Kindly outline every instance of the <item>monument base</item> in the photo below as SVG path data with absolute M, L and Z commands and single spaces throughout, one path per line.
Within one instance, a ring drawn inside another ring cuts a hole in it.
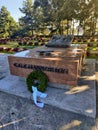
M 95 70 L 95 60 L 90 59 L 92 60 L 87 60 L 86 64 L 82 71 L 82 75 L 80 77 L 78 81 L 78 85 L 76 86 L 75 86 L 69 90 L 59 89 L 52 88 L 48 88 L 47 92 L 46 93 L 52 96 L 48 96 L 46 99 L 42 100 L 44 103 L 55 106 L 61 109 L 71 111 L 77 113 L 78 113 L 91 117 L 95 118 L 96 116 L 96 83 L 95 79 L 96 81 Z
M 48 79 L 49 82 L 59 84 L 66 85 L 64 84 L 71 86 L 76 86 L 77 84 L 78 77 L 80 76 L 82 67 L 84 62 L 85 52 L 85 46 L 83 49 L 79 48 L 75 47 L 77 48 L 71 47 L 66 49 L 64 48 L 51 48 L 51 49 L 47 47 L 43 46 L 42 47 L 38 47 L 30 50 L 28 50 L 21 52 L 14 54 L 16 55 L 10 56 L 8 57 L 9 61 L 9 65 L 11 74 L 18 76 L 26 77 L 26 79 L 31 72 L 36 70 L 44 72 L 47 75 Z
M 95 60 L 91 60 L 93 59 L 89 60 L 86 60 L 86 64 L 82 71 L 82 75 L 80 77 L 78 81 L 78 85 L 68 90 L 69 89 L 61 89 L 52 87 L 48 87 L 46 93 L 48 94 L 47 98 L 43 100 L 41 99 L 45 104 L 47 104 L 52 107 L 53 106 L 57 107 L 57 108 L 65 110 L 66 113 L 66 110 L 69 111 L 76 113 L 77 113 L 90 117 L 95 118 L 96 116 L 96 89 L 95 72 Z M 0 91 L 6 92 L 11 94 L 25 98 L 26 98 L 30 99 L 31 95 L 27 88 L 26 81 L 25 83 L 26 78 L 24 78 L 17 76 L 10 75 L 9 71 L 7 75 L 6 73 L 6 77 L 0 80 Z M 7 63 L 4 64 L 7 65 Z
M 66 84 L 60 84 L 49 82 L 48 83 L 49 88 L 50 87 L 62 89 L 68 90 L 72 87 Z

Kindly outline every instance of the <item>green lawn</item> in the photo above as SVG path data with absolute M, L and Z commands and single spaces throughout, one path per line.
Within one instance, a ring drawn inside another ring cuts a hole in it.
M 27 49 L 31 49 L 37 47 L 33 45 L 32 46 L 26 45 L 19 45 L 18 42 L 9 42 L 6 44 L 0 44 L 0 48 L 4 47 L 2 48 L 6 47 L 5 48 L 10 48 L 15 49 L 13 48 L 25 49 L 23 50 Z M 9 53 L 14 54 L 16 52 L 12 51 L 8 51 L 5 49 L 2 51 L 0 51 L 0 53 Z
M 31 45 L 32 46 L 28 45 L 19 45 L 18 42 L 9 42 L 6 44 L 0 44 L 0 47 L 13 48 L 26 49 L 32 49 L 36 47 L 37 46 Z M 90 55 L 86 57 L 89 58 L 93 58 L 98 60 L 98 56 L 96 56 L 96 54 L 98 50 L 97 44 L 95 42 L 93 43 L 89 43 L 93 45 L 94 46 L 89 46 L 86 48 L 87 52 L 90 52 Z M 9 53 L 13 54 L 17 52 L 12 51 L 8 51 L 4 50 L 5 51 L 0 51 L 0 53 Z M 81 42 L 79 43 L 73 43 L 76 44 L 90 44 L 88 43 L 84 42 L 86 43 Z M 39 45 L 40 47 L 40 44 Z M 95 53 L 95 54 L 94 55 L 94 53 Z

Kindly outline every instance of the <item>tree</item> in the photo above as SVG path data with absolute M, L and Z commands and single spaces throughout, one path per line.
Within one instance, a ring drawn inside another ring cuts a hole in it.
M 4 6 L 3 5 L 0 11 L 0 38 L 5 38 L 9 37 L 18 29 L 18 25 L 17 24 L 13 18 L 13 16 L 12 18 L 8 10 L 7 12 L 7 8 Z
M 84 35 L 95 35 L 96 31 L 96 27 L 98 19 L 98 0 L 61 0 L 35 0 L 34 3 L 35 4 L 32 4 L 32 0 L 27 0 L 23 2 L 23 8 L 19 10 L 23 13 L 24 13 L 24 17 L 21 17 L 20 19 L 20 23 L 22 26 L 26 33 L 31 31 L 33 35 L 33 31 L 43 31 L 44 33 L 44 30 L 48 29 L 50 30 L 50 34 L 57 33 L 62 34 L 66 31 L 67 34 L 74 34 L 74 25 L 75 21 L 78 21 L 79 23 L 79 27 L 83 28 Z
M 57 30 L 59 34 L 63 34 L 63 27 L 61 23 L 62 23 L 62 20 L 64 20 L 64 9 L 63 11 L 64 0 L 61 1 L 57 0 L 53 0 L 51 1 L 52 7 L 52 17 L 54 18 L 53 21 L 53 25 L 55 25 L 56 29 Z
M 42 8 L 43 14 L 43 25 L 47 25 L 45 26 L 49 27 L 50 33 L 51 33 L 58 30 L 58 32 L 61 34 L 62 33 L 61 28 L 60 24 L 61 26 L 62 14 L 62 8 L 64 0 L 61 1 L 57 0 L 35 0 L 34 4 L 37 9 L 38 7 Z
M 54 20 L 52 7 L 51 0 L 35 0 L 34 3 L 34 7 L 36 11 L 35 10 L 35 14 L 37 14 L 35 18 L 38 18 L 36 19 L 39 24 L 39 29 L 42 30 L 43 30 L 43 32 L 47 29 L 51 30 L 50 29 L 50 27 L 52 31 L 53 29 L 53 24 L 52 24 Z M 36 13 L 39 11 L 38 10 L 40 10 L 39 13 L 40 14 Z
M 97 22 L 98 14 L 98 0 L 79 0 L 78 4 L 79 8 L 79 11 L 77 13 L 77 19 L 79 20 L 79 24 L 82 28 L 83 26 L 84 34 L 85 35 L 95 35 L 96 26 Z
M 35 3 L 35 7 L 41 7 L 43 11 L 43 19 L 45 20 L 43 20 L 46 25 L 50 26 L 51 33 L 55 31 L 60 34 L 63 34 L 65 29 L 67 29 L 67 34 L 68 32 L 68 30 L 70 26 L 69 25 L 69 21 L 72 21 L 73 18 L 76 18 L 76 14 L 75 10 L 76 10 L 78 6 L 77 5 L 77 0 L 60 0 L 62 1 L 56 0 L 35 0 L 34 5 Z M 67 22 L 64 21 L 66 20 Z M 64 24 L 66 23 L 67 25 Z
M 24 29 L 28 32 L 31 32 L 31 35 L 33 35 L 35 20 L 34 19 L 33 6 L 32 0 L 25 0 L 27 1 L 23 1 L 23 8 L 19 8 L 19 10 L 25 15 L 19 19 L 20 24 L 23 28 Z
M 66 28 L 65 29 L 67 30 L 67 34 L 69 34 L 69 28 L 71 33 L 72 32 L 74 33 L 74 29 L 72 28 L 72 30 L 71 29 L 72 25 L 74 27 L 75 26 L 71 24 L 73 23 L 74 25 L 74 21 L 77 17 L 77 13 L 79 9 L 78 4 L 78 0 L 73 0 L 75 1 L 71 0 L 64 0 L 63 9 L 63 18 L 64 16 L 63 20 L 64 18 L 67 22 L 67 25 L 65 26 Z
M 90 3 L 90 4 L 92 8 L 90 9 L 92 9 L 91 12 L 91 26 L 92 24 L 91 29 L 91 34 L 94 35 L 95 35 L 96 31 L 97 24 L 98 20 L 98 0 L 91 0 Z

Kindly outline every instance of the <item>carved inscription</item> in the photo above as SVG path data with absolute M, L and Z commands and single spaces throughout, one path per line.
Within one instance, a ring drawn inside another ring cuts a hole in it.
M 68 69 L 60 68 L 51 67 L 43 66 L 36 65 L 28 64 L 16 63 L 12 64 L 16 67 L 22 68 L 35 70 L 44 71 L 54 72 L 59 73 L 64 73 L 68 74 Z

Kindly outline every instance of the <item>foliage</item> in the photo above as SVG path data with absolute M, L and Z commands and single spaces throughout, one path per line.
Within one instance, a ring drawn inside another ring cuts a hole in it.
M 33 0 L 24 0 L 23 3 L 22 8 L 19 8 L 19 9 L 24 15 L 19 20 L 19 29 L 18 26 L 14 20 L 10 15 L 10 14 L 4 6 L 1 8 L 0 15 L 0 37 L 4 38 L 5 37 L 14 36 L 12 37 L 19 36 L 32 36 L 35 34 L 43 34 L 43 35 L 47 33 L 51 35 L 56 34 L 73 34 L 77 32 L 77 36 L 79 34 L 81 27 L 83 31 L 83 35 L 88 36 L 90 36 L 98 34 L 98 24 L 97 26 L 98 20 L 98 0 L 60 0 L 62 1 L 56 0 L 34 0 L 34 4 L 32 1 Z M 76 25 L 79 27 L 75 28 L 75 26 Z M 74 23 L 77 22 L 77 24 Z
M 12 18 L 9 12 L 8 12 L 6 7 L 4 6 L 3 5 L 0 11 L 0 38 L 5 38 L 9 37 L 18 29 L 18 25 L 17 24 L 14 20 L 13 17 Z
M 31 31 L 31 35 L 33 35 L 34 25 L 35 23 L 33 11 L 33 5 L 32 0 L 25 0 L 27 1 L 23 1 L 23 8 L 19 8 L 19 10 L 25 15 L 19 19 L 19 23 L 22 27 L 23 30 L 26 30 L 26 34 L 27 33 Z
M 28 89 L 32 92 L 32 86 L 36 86 L 39 91 L 44 92 L 46 90 L 48 82 L 47 76 L 41 71 L 34 71 L 32 72 L 28 75 L 27 80 L 26 79 Z M 36 85 L 35 80 L 38 80 L 39 83 L 37 84 Z

